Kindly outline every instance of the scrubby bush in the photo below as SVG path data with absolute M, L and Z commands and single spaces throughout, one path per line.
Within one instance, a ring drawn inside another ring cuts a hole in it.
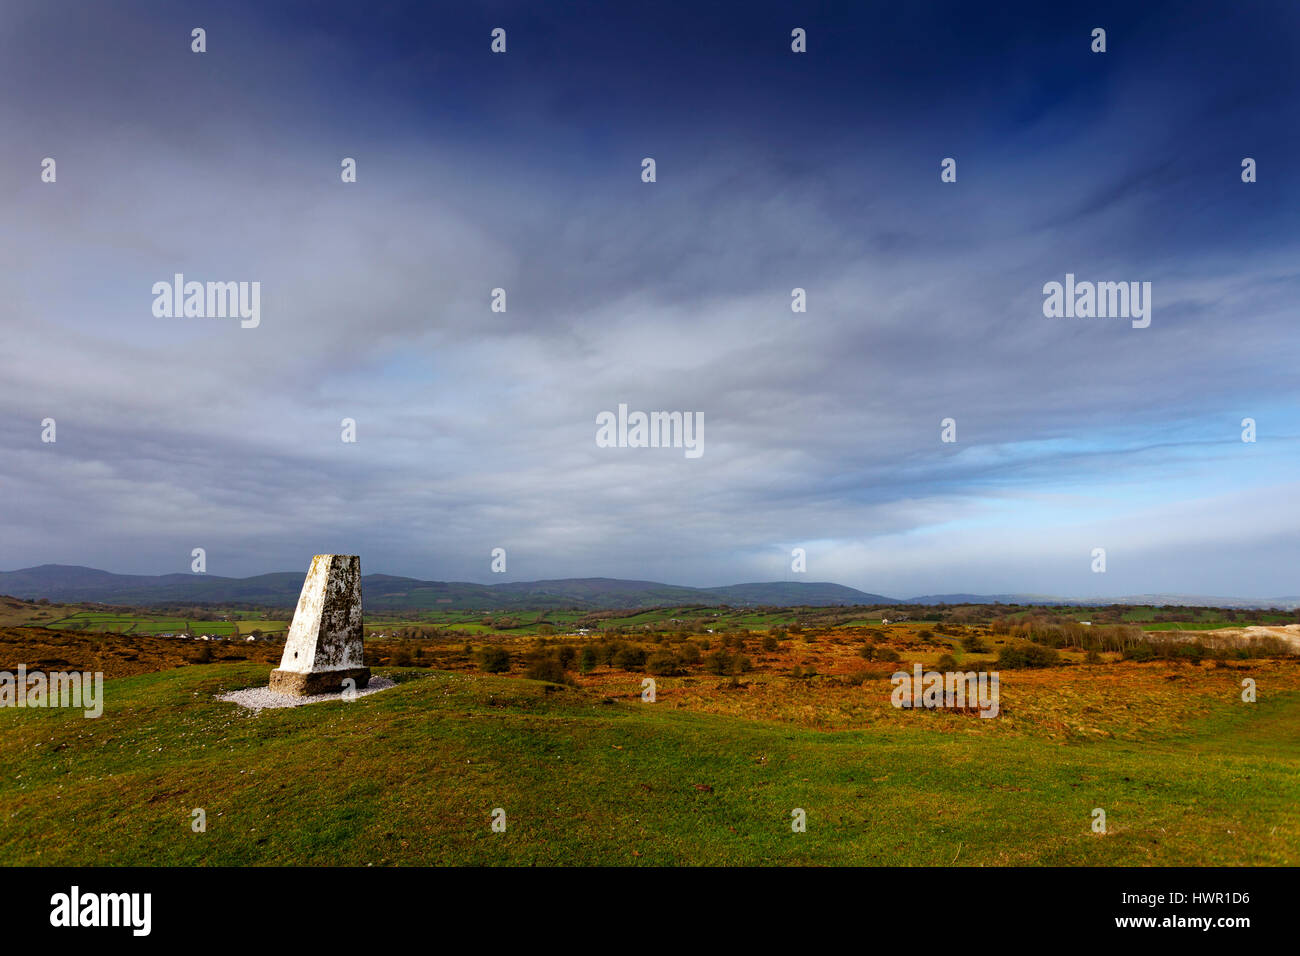
M 748 657 L 742 654 L 728 654 L 723 648 L 704 656 L 703 661 L 706 670 L 710 673 L 718 675 L 737 675 L 752 670 L 752 663 Z
M 720 675 L 729 673 L 731 666 L 731 655 L 721 648 L 704 656 L 703 663 L 706 670 L 710 673 Z
M 1031 643 L 1005 646 L 999 654 L 997 663 L 999 668 L 1006 669 L 1033 668 L 1042 668 L 1056 665 L 1059 661 L 1059 653 L 1053 648 Z
M 625 645 L 615 653 L 611 661 L 614 667 L 623 670 L 634 671 L 641 670 L 646 662 L 646 653 L 644 649 L 635 645 Z
M 656 676 L 676 676 L 684 673 L 685 668 L 679 658 L 670 651 L 656 651 L 645 660 L 645 667 L 648 672 Z
M 732 674 L 732 656 L 722 648 L 719 649 L 705 655 L 705 670 L 713 674 Z
M 480 669 L 488 673 L 501 673 L 509 670 L 511 662 L 510 654 L 505 648 L 494 646 L 488 646 L 479 650 L 476 656 Z
M 961 638 L 961 643 L 964 650 L 969 653 L 985 653 L 989 651 L 989 646 L 983 638 L 977 634 L 968 634 Z
M 952 654 L 942 654 L 935 665 L 937 670 L 946 672 L 957 670 L 957 662 Z
M 603 639 L 595 648 L 599 663 L 612 667 L 614 658 L 621 652 L 630 646 L 626 642 L 615 639 Z
M 584 675 L 590 673 L 595 667 L 597 663 L 597 656 L 596 649 L 590 645 L 583 647 L 579 657 L 579 670 Z
M 528 658 L 524 676 L 530 679 L 559 684 L 569 683 L 570 679 L 558 654 L 554 652 L 541 651 L 532 653 Z

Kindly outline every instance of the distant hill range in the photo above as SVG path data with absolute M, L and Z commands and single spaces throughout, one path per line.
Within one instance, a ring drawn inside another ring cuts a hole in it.
M 713 605 L 824 606 L 897 603 L 893 599 L 830 583 L 776 582 L 700 588 L 606 578 L 582 578 L 483 585 L 473 583 L 428 581 L 373 573 L 362 577 L 363 599 L 368 610 L 465 610 L 552 609 L 612 610 L 681 605 Z M 0 594 L 68 603 L 88 602 L 136 606 L 183 604 L 243 604 L 273 607 L 294 607 L 306 576 L 301 572 L 278 572 L 246 578 L 229 578 L 209 574 L 121 575 L 80 566 L 46 565 L 0 574 Z
M 1003 594 L 983 595 L 963 593 L 916 596 L 899 603 L 923 605 L 1001 604 L 1096 607 L 1114 605 L 1233 608 L 1238 609 L 1276 609 L 1293 610 L 1300 607 L 1300 596 L 1259 599 L 1164 593 L 1155 593 L 1107 597 L 1067 597 L 1037 594 Z
M 471 583 L 428 581 L 373 573 L 362 578 L 366 608 L 377 610 L 470 610 L 549 609 L 612 610 L 678 605 L 801 606 L 940 604 L 1104 605 L 1111 604 L 1300 608 L 1300 597 L 1257 600 L 1153 594 L 1114 598 L 1074 599 L 1032 594 L 944 594 L 898 599 L 826 582 L 771 582 L 700 588 L 609 578 L 578 578 L 485 585 Z M 122 575 L 85 567 L 61 565 L 44 565 L 0 574 L 0 593 L 33 600 L 42 598 L 65 603 L 99 603 L 136 606 L 196 604 L 294 607 L 304 580 L 303 572 L 280 572 L 236 579 L 207 574 Z

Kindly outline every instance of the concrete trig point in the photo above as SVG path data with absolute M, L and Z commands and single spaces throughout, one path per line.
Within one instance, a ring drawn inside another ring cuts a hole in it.
M 269 686 L 272 691 L 286 694 L 307 695 L 335 692 L 344 689 L 346 679 L 355 680 L 357 689 L 364 688 L 370 680 L 370 669 L 364 666 L 361 582 L 359 555 L 325 555 L 314 557 L 302 589 L 279 668 L 271 672 Z

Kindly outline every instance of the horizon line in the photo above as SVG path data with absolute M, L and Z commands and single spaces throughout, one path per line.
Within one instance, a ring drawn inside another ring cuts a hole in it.
M 1131 593 L 1126 595 L 1102 594 L 1090 596 L 1053 594 L 1040 592 L 1007 590 L 981 593 L 974 591 L 931 591 L 904 597 L 891 596 L 830 580 L 802 581 L 784 579 L 743 581 L 718 585 L 702 585 L 680 584 L 646 578 L 624 578 L 596 575 L 494 581 L 490 583 L 468 580 L 421 578 L 381 571 L 370 571 L 362 577 L 381 576 L 406 579 L 422 584 L 466 585 L 488 588 L 511 585 L 582 581 L 609 581 L 625 583 L 639 583 L 701 591 L 748 586 L 796 585 L 806 587 L 826 585 L 845 588 L 863 595 L 886 598 L 885 603 L 904 603 L 932 597 L 938 598 L 965 595 L 981 598 L 1016 597 L 1056 602 L 1085 604 L 1089 602 L 1134 603 L 1129 599 L 1147 597 L 1180 597 L 1200 600 L 1251 601 L 1300 601 L 1300 595 L 1215 595 L 1158 591 Z M 87 565 L 48 563 L 1 571 L 0 575 L 34 571 L 44 568 L 75 568 L 116 576 L 156 578 L 175 576 L 243 581 L 275 574 L 307 574 L 293 571 L 269 571 L 243 576 L 225 575 L 206 572 L 168 572 L 161 574 L 111 571 Z M 959 603 L 1004 603 L 983 601 Z M 75 603 L 106 603 L 102 602 L 70 602 Z

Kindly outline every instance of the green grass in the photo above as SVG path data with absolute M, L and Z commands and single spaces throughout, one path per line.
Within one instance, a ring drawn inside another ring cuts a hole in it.
M 906 723 L 886 731 L 829 733 L 601 698 L 515 679 L 399 670 L 400 686 L 351 703 L 328 703 L 255 715 L 212 698 L 219 691 L 265 682 L 265 666 L 232 664 L 191 667 L 108 682 L 105 715 L 96 721 L 62 710 L 0 710 L 0 864 L 952 864 L 1296 864 L 1300 858 L 1300 697 L 1280 695 L 1218 713 L 1176 738 L 1071 744 L 994 733 L 944 734 Z M 1093 835 L 1089 827 L 1093 807 L 1107 810 L 1110 834 Z M 507 832 L 495 835 L 488 827 L 495 806 L 507 810 Z M 207 833 L 191 832 L 191 809 L 207 810 Z M 808 832 L 791 833 L 790 812 L 806 809 Z
M 78 612 L 44 624 L 51 629 L 110 631 L 126 633 L 134 629 L 139 619 L 133 616 L 95 612 Z
M 1241 611 L 1233 618 L 1226 618 L 1219 608 L 1181 609 L 1177 612 L 1178 621 L 1155 621 L 1156 616 L 1161 613 L 1160 609 L 1152 607 L 1141 607 L 1126 612 L 1123 616 L 1124 622 L 1141 624 L 1145 630 L 1195 630 L 1298 623 L 1294 614 L 1256 610 Z
M 1220 620 L 1213 620 L 1209 621 L 1167 622 L 1146 623 L 1142 625 L 1145 631 L 1180 631 L 1211 630 L 1228 627 L 1243 627 L 1248 625 L 1240 625 Z
M 147 634 L 151 635 L 185 630 L 187 622 L 194 634 L 234 635 L 237 627 L 236 623 L 223 621 L 189 621 L 179 618 L 115 614 L 103 612 L 88 612 L 82 611 L 45 624 L 52 629 L 61 630 Z M 253 629 L 249 625 L 244 631 Z

